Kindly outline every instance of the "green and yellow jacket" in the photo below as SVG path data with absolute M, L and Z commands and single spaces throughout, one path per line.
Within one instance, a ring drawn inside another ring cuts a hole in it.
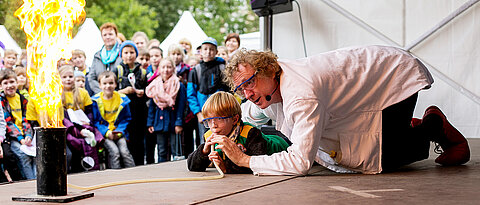
M 286 150 L 289 145 L 281 137 L 274 135 L 265 135 L 251 124 L 243 122 L 239 122 L 239 123 L 229 136 L 230 139 L 234 141 L 239 148 L 246 154 L 250 156 L 259 155 L 269 155 Z M 205 171 L 211 162 L 208 158 L 208 155 L 204 155 L 202 151 L 205 144 L 201 144 L 194 152 L 189 155 L 187 161 L 188 169 L 191 171 Z M 223 159 L 226 169 L 226 173 L 252 173 L 251 169 L 244 167 L 240 167 L 235 164 L 219 149 L 215 149 Z M 204 134 L 204 138 L 207 139 L 213 134 L 210 130 Z

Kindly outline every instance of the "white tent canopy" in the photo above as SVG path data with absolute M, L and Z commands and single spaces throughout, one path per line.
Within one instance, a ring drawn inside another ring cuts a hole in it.
M 78 32 L 71 42 L 71 46 L 72 50 L 75 49 L 80 49 L 86 53 L 86 61 L 87 66 L 90 66 L 93 60 L 93 57 L 96 52 L 100 50 L 104 43 L 101 37 L 101 33 L 95 23 L 93 19 L 87 18 L 80 28 Z
M 260 32 L 251 32 L 253 33 L 240 34 L 240 47 L 250 50 L 254 49 L 255 50 L 259 50 L 261 49 L 260 40 Z
M 420 90 L 414 117 L 422 118 L 425 108 L 431 105 L 439 106 L 454 126 L 467 137 L 480 138 L 480 84 L 478 80 L 480 76 L 480 51 L 478 47 L 480 43 L 480 26 L 474 26 L 479 24 L 480 4 L 475 1 L 455 1 L 447 0 L 425 1 L 385 1 L 381 0 L 361 1 L 304 0 L 299 1 L 305 27 L 303 30 L 298 20 L 299 10 L 295 6 L 292 12 L 274 15 L 273 24 L 273 51 L 281 58 L 287 59 L 302 58 L 304 54 L 301 30 L 305 31 L 306 48 L 309 55 L 345 47 L 361 45 L 390 45 L 404 48 L 423 61 L 428 67 L 434 78 L 435 82 L 430 90 Z M 439 29 L 438 25 L 446 25 Z
M 12 49 L 16 51 L 20 56 L 21 53 L 21 49 L 16 42 L 11 36 L 7 30 L 4 25 L 0 25 L 0 41 L 4 44 L 6 49 Z M 3 49 L 0 49 L 0 52 L 3 57 Z
M 172 44 L 178 43 L 182 38 L 186 38 L 191 41 L 193 50 L 198 46 L 208 37 L 205 33 L 197 23 L 193 17 L 193 15 L 188 11 L 184 11 L 181 17 L 173 29 L 160 45 L 160 47 L 164 52 L 164 56 L 168 50 L 168 47 Z

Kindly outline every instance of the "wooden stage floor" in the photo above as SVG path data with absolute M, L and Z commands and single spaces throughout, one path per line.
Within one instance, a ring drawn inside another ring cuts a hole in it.
M 469 139 L 471 151 L 471 161 L 464 166 L 448 167 L 443 167 L 433 163 L 437 155 L 432 152 L 429 159 L 409 165 L 396 172 L 373 175 L 351 174 L 338 174 L 329 171 L 320 166 L 315 166 L 309 176 L 296 177 L 292 176 L 257 176 L 241 174 L 231 174 L 217 180 L 165 182 L 147 183 L 124 185 L 93 190 L 94 197 L 73 202 L 70 204 L 230 204 L 370 204 L 480 204 L 480 139 Z M 178 161 L 119 170 L 110 170 L 68 175 L 68 183 L 83 186 L 89 186 L 111 182 L 139 179 L 196 177 L 218 175 L 214 167 L 206 172 L 189 172 L 186 167 L 186 160 Z M 36 193 L 36 181 L 25 181 L 9 184 L 0 185 L 0 204 L 34 204 L 31 202 L 12 202 L 12 197 Z M 68 192 L 79 192 L 81 191 L 69 188 Z

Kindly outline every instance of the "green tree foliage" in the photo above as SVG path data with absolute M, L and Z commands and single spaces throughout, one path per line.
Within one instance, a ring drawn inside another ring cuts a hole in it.
M 158 39 L 161 41 L 168 35 L 175 25 L 179 19 L 181 15 L 183 10 L 186 10 L 185 2 L 190 2 L 187 0 L 139 0 L 139 2 L 145 5 L 149 5 L 155 11 L 157 15 L 154 19 L 158 22 L 158 27 L 155 31 L 154 35 L 149 37 Z
M 258 31 L 258 18 L 251 10 L 249 6 L 249 1 L 243 0 L 191 0 L 186 3 L 194 16 L 197 22 L 207 35 L 215 38 L 218 42 L 223 42 L 224 38 L 227 34 L 232 32 L 241 34 Z
M 191 12 L 201 28 L 204 30 L 207 35 L 216 38 L 220 44 L 228 33 L 235 32 L 239 34 L 258 31 L 258 18 L 251 10 L 249 6 L 249 0 L 113 0 L 109 1 L 99 0 L 86 0 L 86 9 L 87 17 L 93 18 L 99 27 L 106 22 L 114 22 L 118 27 L 120 32 L 129 38 L 137 31 L 143 31 L 151 38 L 156 38 L 162 41 L 171 31 L 179 19 L 182 13 L 187 10 Z M 20 28 L 20 21 L 12 15 L 22 4 L 23 0 L 0 0 L 0 24 L 4 24 L 7 29 L 20 46 L 24 47 L 26 43 L 25 39 L 25 35 Z M 72 33 L 76 34 L 76 27 Z
M 141 4 L 148 5 L 157 13 L 156 21 L 158 22 L 159 26 L 154 35 L 149 37 L 158 38 L 161 42 L 170 32 L 178 21 L 183 11 L 190 11 L 199 25 L 205 32 L 209 36 L 216 38 L 220 43 L 228 33 L 234 32 L 239 33 L 245 33 L 258 31 L 258 18 L 251 10 L 249 6 L 249 0 L 174 0 L 138 0 Z
M 149 36 L 154 36 L 159 24 L 155 19 L 157 16 L 156 12 L 149 6 L 140 4 L 137 0 L 129 0 L 123 1 L 118 0 L 114 1 L 92 2 L 91 6 L 86 8 L 87 17 L 93 18 L 97 25 L 100 26 L 104 23 L 108 22 L 112 22 L 116 24 L 120 32 L 124 34 L 128 40 L 136 31 L 143 31 Z
M 20 29 L 21 24 L 19 19 L 13 15 L 16 10 L 22 5 L 23 1 L 21 0 L 1 0 L 0 3 L 0 24 L 4 25 L 9 33 L 21 48 L 24 48 L 26 44 L 26 38 L 25 34 L 21 28 Z

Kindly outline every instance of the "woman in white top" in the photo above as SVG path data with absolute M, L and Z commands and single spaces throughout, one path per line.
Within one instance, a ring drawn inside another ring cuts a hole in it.
M 411 123 L 418 92 L 431 86 L 434 80 L 424 65 L 417 59 L 401 49 L 381 46 L 368 46 L 342 49 L 324 53 L 311 57 L 295 60 L 277 60 L 275 53 L 240 50 L 234 55 L 226 69 L 227 78 L 232 88 L 259 108 L 276 117 L 276 128 L 288 137 L 292 143 L 288 150 L 268 156 L 246 156 L 239 148 L 218 135 L 215 140 L 232 161 L 240 166 L 249 167 L 256 175 L 306 175 L 315 161 L 333 170 L 346 172 L 351 171 L 373 174 L 395 169 L 400 166 L 428 158 L 430 141 L 439 143 L 444 152 L 436 161 L 444 165 L 458 165 L 468 161 L 470 152 L 466 140 L 447 120 L 437 107 L 428 108 L 422 120 L 418 119 Z M 254 120 L 253 112 L 254 107 L 243 111 Z

